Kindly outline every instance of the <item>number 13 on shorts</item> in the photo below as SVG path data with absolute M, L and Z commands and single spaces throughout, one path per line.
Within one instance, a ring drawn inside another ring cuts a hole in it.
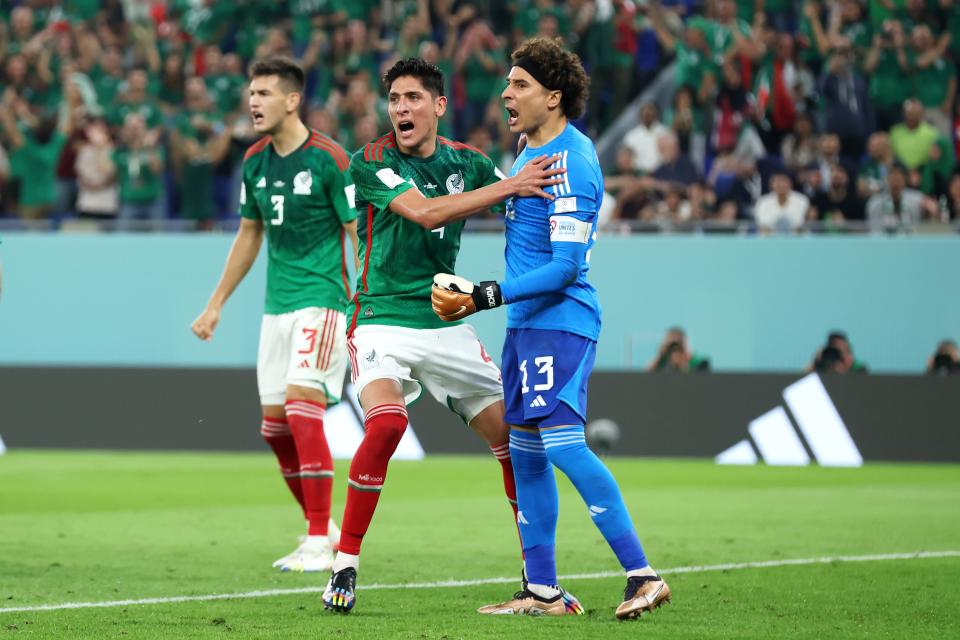
M 533 358 L 533 361 L 537 368 L 537 376 L 545 376 L 545 380 L 540 383 L 535 383 L 533 387 L 533 391 L 547 391 L 553 388 L 554 378 L 554 370 L 553 368 L 554 360 L 553 356 L 546 355 Z M 526 394 L 531 390 L 528 386 L 528 372 L 527 368 L 528 360 L 523 360 L 519 366 L 522 375 L 521 386 L 521 393 Z

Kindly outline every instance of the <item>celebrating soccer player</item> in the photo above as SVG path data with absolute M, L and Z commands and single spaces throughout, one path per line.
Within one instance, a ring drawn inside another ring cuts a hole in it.
M 369 528 L 385 479 L 389 460 L 396 449 L 408 423 L 406 406 L 420 395 L 423 388 L 455 412 L 486 441 L 501 464 L 507 498 L 515 505 L 514 475 L 511 467 L 500 373 L 468 324 L 450 326 L 436 318 L 429 308 L 432 275 L 439 271 L 453 271 L 464 218 L 497 205 L 512 195 L 549 199 L 543 188 L 558 184 L 562 170 L 548 168 L 549 158 L 536 158 L 514 177 L 503 179 L 489 158 L 477 149 L 437 136 L 438 119 L 445 113 L 444 80 L 439 68 L 420 59 L 398 61 L 382 78 L 393 130 L 354 154 L 350 169 L 356 183 L 363 269 L 353 303 L 348 342 L 353 378 L 365 415 L 365 436 L 351 463 L 340 546 L 323 599 L 326 609 L 348 613 L 355 604 L 355 585 L 362 539 Z
M 553 465 L 569 478 L 585 502 L 590 515 L 628 575 L 623 602 L 616 609 L 617 619 L 634 618 L 670 600 L 669 586 L 650 568 L 617 484 L 610 472 L 585 443 L 587 382 L 594 363 L 601 314 L 596 292 L 586 279 L 603 191 L 603 178 L 593 143 L 568 122 L 583 113 L 589 82 L 578 57 L 551 40 L 535 37 L 513 52 L 507 87 L 502 94 L 511 131 L 526 135 L 526 146 L 512 167 L 515 174 L 534 156 L 559 155 L 558 165 L 568 169 L 562 183 L 551 188 L 556 199 L 521 197 L 508 200 L 506 216 L 506 278 L 502 283 L 482 282 L 478 285 L 449 273 L 437 273 L 432 298 L 434 310 L 443 320 L 456 321 L 476 311 L 507 304 L 507 331 L 502 360 L 507 423 L 511 424 L 510 448 L 517 484 L 520 529 L 527 581 L 513 599 L 478 610 L 488 614 L 564 614 L 564 591 L 558 586 L 555 551 L 558 498 Z
M 330 518 L 334 466 L 324 431 L 324 408 L 339 401 L 346 367 L 345 307 L 348 299 L 344 241 L 348 235 L 357 247 L 353 185 L 348 172 L 349 156 L 337 143 L 319 132 L 308 129 L 298 115 L 304 84 L 304 73 L 292 60 L 276 57 L 255 62 L 251 67 L 249 106 L 255 131 L 264 135 L 244 156 L 240 203 L 241 222 L 222 276 L 206 308 L 191 326 L 194 333 L 203 340 L 210 340 L 219 321 L 222 307 L 255 261 L 266 229 L 268 248 L 267 292 L 257 363 L 257 377 L 263 415 L 261 434 L 276 454 L 283 477 L 302 508 L 307 522 L 307 534 L 298 549 L 273 563 L 285 571 L 329 571 L 339 533 Z

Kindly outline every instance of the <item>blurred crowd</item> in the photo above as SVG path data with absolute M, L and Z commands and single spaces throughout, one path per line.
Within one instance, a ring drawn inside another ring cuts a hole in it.
M 675 92 L 663 111 L 652 101 L 640 107 L 638 123 L 623 138 L 607 183 L 616 200 L 610 217 L 678 228 L 700 220 L 728 225 L 741 220 L 763 232 L 792 232 L 802 228 L 893 230 L 924 223 L 960 222 L 960 174 L 956 167 L 960 128 L 955 60 L 960 52 L 960 2 L 954 0 L 843 0 L 711 0 L 700 14 L 685 14 L 682 8 L 654 2 L 639 6 L 663 49 L 676 59 Z
M 439 132 L 481 148 L 505 170 L 513 163 L 516 138 L 506 131 L 499 96 L 512 47 L 533 34 L 561 38 L 580 55 L 593 81 L 587 114 L 575 124 L 597 140 L 636 97 L 672 62 L 672 90 L 651 95 L 609 162 L 603 220 L 626 228 L 683 229 L 695 224 L 789 232 L 807 228 L 899 229 L 923 222 L 950 223 L 960 220 L 956 57 L 960 52 L 960 0 L 329 0 L 0 0 L 0 215 L 12 220 L 116 220 L 121 229 L 155 221 L 201 229 L 235 216 L 241 155 L 254 138 L 246 111 L 246 69 L 251 59 L 281 53 L 300 61 L 308 73 L 304 117 L 310 126 L 332 136 L 351 152 L 390 128 L 377 78 L 399 57 L 422 56 L 445 70 L 450 107 Z
M 702 373 L 711 371 L 710 357 L 692 350 L 689 339 L 684 329 L 680 327 L 671 327 L 666 331 L 656 352 L 645 368 L 648 373 Z M 846 332 L 836 330 L 829 333 L 825 343 L 816 350 L 810 363 L 806 368 L 807 372 L 838 374 L 868 374 L 868 367 L 866 363 L 855 356 L 852 344 Z M 929 375 L 942 376 L 960 374 L 960 349 L 954 340 L 945 339 L 938 343 L 934 351 L 926 361 L 925 372 Z
M 478 145 L 504 166 L 511 164 L 516 140 L 505 131 L 499 97 L 511 48 L 531 35 L 561 36 L 580 53 L 592 73 L 611 80 L 595 84 L 589 117 L 578 123 L 593 134 L 603 130 L 665 62 L 652 32 L 644 36 L 633 3 L 608 0 L 286 0 L 71 0 L 0 0 L 0 210 L 9 218 L 31 220 L 116 219 L 121 227 L 147 221 L 185 220 L 202 229 L 235 215 L 239 167 L 244 149 L 254 140 L 246 112 L 246 67 L 252 59 L 272 54 L 290 55 L 308 70 L 304 120 L 337 140 L 352 152 L 390 127 L 378 81 L 382 71 L 400 57 L 421 56 L 445 70 L 450 107 L 440 132 Z

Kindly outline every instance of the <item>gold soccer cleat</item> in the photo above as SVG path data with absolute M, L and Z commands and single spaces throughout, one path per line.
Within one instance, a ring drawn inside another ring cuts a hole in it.
M 616 619 L 625 620 L 638 618 L 642 613 L 651 611 L 671 601 L 671 592 L 665 581 L 658 576 L 636 576 L 629 577 L 624 594 L 624 600 L 616 609 Z
M 559 594 L 549 599 L 541 598 L 526 588 L 514 594 L 513 599 L 497 604 L 488 605 L 478 609 L 478 613 L 490 615 L 525 615 L 538 616 L 583 615 L 584 609 L 575 597 L 561 589 Z

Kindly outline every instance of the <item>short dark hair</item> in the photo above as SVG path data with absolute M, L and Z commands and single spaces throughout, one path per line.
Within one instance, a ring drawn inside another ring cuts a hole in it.
M 435 97 L 444 96 L 444 77 L 440 69 L 435 65 L 427 62 L 421 58 L 406 58 L 396 62 L 382 77 L 382 86 L 385 93 L 389 94 L 393 82 L 400 77 L 409 76 L 419 79 L 425 89 Z
M 271 56 L 253 62 L 250 67 L 249 76 L 251 80 L 258 77 L 277 75 L 280 82 L 286 85 L 288 92 L 302 92 L 305 85 L 305 75 L 301 67 L 293 60 L 284 56 Z
M 579 56 L 563 47 L 560 40 L 541 37 L 535 37 L 525 41 L 512 54 L 512 61 L 515 63 L 522 58 L 530 58 L 543 73 L 545 82 L 551 87 L 561 92 L 561 107 L 565 116 L 571 119 L 579 118 L 584 113 L 589 92 L 589 78 L 586 74 Z

